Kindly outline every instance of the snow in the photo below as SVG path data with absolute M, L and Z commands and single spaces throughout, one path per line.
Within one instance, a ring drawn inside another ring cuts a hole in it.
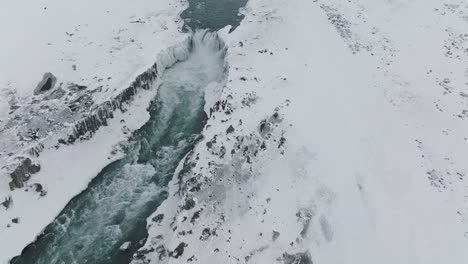
M 149 237 L 143 250 L 159 249 L 144 255 L 152 263 L 289 263 L 302 257 L 302 263 L 406 263 L 465 263 L 468 259 L 466 231 L 466 190 L 467 124 L 463 115 L 467 100 L 462 94 L 467 92 L 466 43 L 462 37 L 467 24 L 468 6 L 462 2 L 453 6 L 434 1 L 310 1 L 250 0 L 243 13 L 247 16 L 233 33 L 220 32 L 228 47 L 227 61 L 230 67 L 227 83 L 219 100 L 228 100 L 232 114 L 219 111 L 209 120 L 202 140 L 186 162 L 195 164 L 190 174 L 176 173 L 170 188 L 171 195 L 148 220 Z M 269 137 L 262 135 L 262 120 L 270 120 L 272 129 Z M 164 213 L 163 222 L 152 222 L 152 217 Z M 186 209 L 187 200 L 195 200 L 195 207 Z M 183 247 L 182 256 L 174 255 L 175 249 Z M 225 131 L 231 124 L 236 130 L 230 134 Z M 160 246 L 167 250 L 169 257 L 162 256 Z M 262 141 L 266 142 L 266 151 L 261 148 Z M 286 139 L 283 147 L 280 143 L 282 136 Z
M 119 250 L 123 251 L 127 251 L 130 247 L 131 246 L 131 242 L 130 241 L 126 241 L 128 242 L 124 242 L 120 247 Z

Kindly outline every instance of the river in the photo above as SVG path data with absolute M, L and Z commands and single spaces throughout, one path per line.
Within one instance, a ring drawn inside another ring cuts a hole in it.
M 133 254 L 142 244 L 146 237 L 146 219 L 161 203 L 167 196 L 166 188 L 178 164 L 193 147 L 202 130 L 207 119 L 204 109 L 204 89 L 213 82 L 221 84 L 224 77 L 224 47 L 220 47 L 216 33 L 205 31 L 197 31 L 192 38 L 192 49 L 187 60 L 176 64 L 163 73 L 160 84 L 156 97 L 149 108 L 150 120 L 141 128 L 134 133 L 128 143 L 128 147 L 123 158 L 108 165 L 93 180 L 85 191 L 73 198 L 54 221 L 48 225 L 41 236 L 24 250 L 20 256 L 10 262 L 16 264 L 62 264 L 108 263 L 117 264 L 129 262 Z M 131 241 L 132 247 L 127 251 L 123 252 L 118 249 L 125 241 Z

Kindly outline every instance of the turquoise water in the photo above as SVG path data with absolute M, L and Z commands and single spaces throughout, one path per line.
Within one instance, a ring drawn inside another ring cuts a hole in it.
M 129 263 L 132 255 L 142 244 L 146 235 L 146 219 L 167 196 L 166 187 L 172 177 L 177 165 L 193 147 L 203 128 L 207 118 L 204 109 L 204 89 L 210 84 L 222 82 L 224 75 L 224 50 L 215 34 L 199 30 L 193 37 L 192 50 L 187 60 L 176 64 L 171 68 L 164 72 L 158 92 L 149 109 L 151 119 L 131 137 L 126 155 L 121 159 L 105 167 L 90 184 L 86 190 L 72 199 L 55 220 L 45 230 L 35 243 L 29 245 L 20 255 L 10 262 L 16 264 L 68 264 L 72 263 L 83 264 Z M 131 241 L 133 246 L 126 252 L 122 252 L 118 249 L 124 241 Z
M 239 14 L 239 9 L 245 6 L 248 0 L 189 0 L 189 7 L 180 15 L 184 20 L 186 28 L 195 29 L 204 29 L 208 28 L 214 30 L 218 30 L 225 27 L 227 25 L 231 25 L 233 30 L 239 25 L 244 16 Z

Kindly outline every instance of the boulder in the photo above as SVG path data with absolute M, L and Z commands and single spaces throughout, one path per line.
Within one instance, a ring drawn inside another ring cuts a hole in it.
M 39 82 L 37 86 L 34 90 L 34 95 L 37 95 L 53 89 L 57 81 L 57 78 L 51 73 L 49 72 L 44 74 L 43 79 Z
M 30 158 L 23 158 L 18 166 L 10 175 L 12 179 L 12 180 L 9 184 L 11 190 L 24 187 L 24 183 L 28 180 L 30 179 L 31 175 L 36 173 L 40 171 L 41 168 L 39 164 L 34 164 Z

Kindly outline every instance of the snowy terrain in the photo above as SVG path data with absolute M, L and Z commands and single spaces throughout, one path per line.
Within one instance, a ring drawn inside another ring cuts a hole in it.
M 170 185 L 169 197 L 148 220 L 149 236 L 144 247 L 135 254 L 133 263 L 296 263 L 399 264 L 464 263 L 468 261 L 467 161 L 468 149 L 468 5 L 462 1 L 338 0 L 250 0 L 242 12 L 246 18 L 231 34 L 228 27 L 219 32 L 228 47 L 227 61 L 229 72 L 222 95 L 207 94 L 207 111 L 212 113 L 203 133 L 204 138 L 180 165 Z M 72 3 L 54 0 L 30 3 L 8 2 L 0 11 L 0 27 L 10 41 L 2 43 L 0 67 L 0 168 L 7 165 L 32 145 L 61 131 L 61 127 L 34 140 L 19 141 L 17 128 L 6 125 L 15 114 L 24 115 L 37 84 L 46 72 L 52 72 L 60 82 L 86 86 L 90 91 L 102 86 L 93 96 L 93 104 L 99 104 L 116 95 L 157 60 L 157 54 L 185 41 L 187 35 L 177 32 L 181 25 L 178 15 L 187 6 L 184 2 L 104 0 L 92 8 L 89 0 Z M 118 156 L 110 153 L 148 118 L 145 109 L 155 93 L 155 89 L 141 91 L 122 114 L 119 110 L 108 125 L 98 130 L 89 140 L 45 149 L 37 159 L 42 169 L 32 176 L 27 187 L 10 191 L 8 167 L 0 175 L 0 200 L 12 196 L 13 203 L 8 209 L 0 207 L 0 264 L 18 254 L 103 167 Z M 34 183 L 41 183 L 48 192 L 44 197 L 33 191 Z M 169 52 L 170 61 L 175 62 L 178 52 Z M 60 108 L 62 101 L 53 101 L 54 107 Z M 129 129 L 122 130 L 121 119 Z
M 310 1 L 250 0 L 244 11 L 246 18 L 232 34 L 223 34 L 229 49 L 227 60 L 230 66 L 228 82 L 221 99 L 226 104 L 213 114 L 204 132 L 205 138 L 180 168 L 173 181 L 170 198 L 147 220 L 150 234 L 145 247 L 136 254 L 134 263 L 366 263 L 464 263 L 468 262 L 466 212 L 467 135 L 468 128 L 465 118 L 468 100 L 467 51 L 468 6 L 462 3 L 444 4 L 439 1 Z

